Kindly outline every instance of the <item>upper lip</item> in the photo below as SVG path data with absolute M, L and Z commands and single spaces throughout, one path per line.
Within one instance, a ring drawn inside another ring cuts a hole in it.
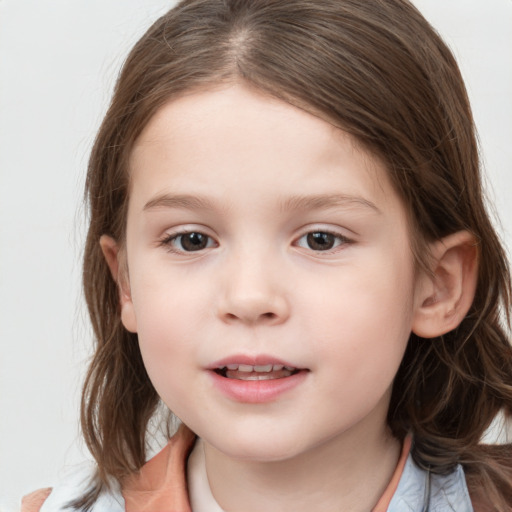
M 284 367 L 289 367 L 299 369 L 298 366 L 288 361 L 268 355 L 263 354 L 253 355 L 240 354 L 229 356 L 214 362 L 207 367 L 211 370 L 221 369 L 230 365 L 245 365 L 258 366 L 277 365 L 281 365 Z

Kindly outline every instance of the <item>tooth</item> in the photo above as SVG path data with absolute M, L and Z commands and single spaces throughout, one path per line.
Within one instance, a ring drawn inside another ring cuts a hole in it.
M 238 365 L 238 371 L 243 372 L 250 372 L 254 371 L 254 370 L 252 365 L 251 365 L 242 364 Z
M 271 372 L 273 367 L 272 363 L 267 365 L 258 365 L 254 366 L 254 371 L 257 372 Z
M 228 366 L 227 364 L 227 369 L 230 370 L 236 370 L 234 371 L 238 370 L 239 366 L 238 364 L 229 364 Z
M 238 373 L 236 377 L 232 375 L 228 374 L 227 378 L 245 381 L 274 380 L 276 377 L 270 372 L 266 373 L 246 372 L 243 374 Z M 283 378 L 291 376 L 292 372 L 288 370 L 284 370 L 282 375 L 277 378 Z
M 249 375 L 241 377 L 241 380 L 252 381 L 270 380 L 272 377 L 269 375 Z
M 285 366 L 284 368 L 287 370 L 291 371 L 295 370 L 295 368 L 290 366 Z
M 279 371 L 283 369 L 284 367 L 284 366 L 280 364 L 277 364 L 273 365 L 273 371 Z

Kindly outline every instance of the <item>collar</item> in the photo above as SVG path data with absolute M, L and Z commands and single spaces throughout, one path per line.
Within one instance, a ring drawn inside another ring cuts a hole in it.
M 126 512 L 148 512 L 156 510 L 161 510 L 181 512 L 192 512 L 187 483 L 187 460 L 194 446 L 196 439 L 195 435 L 185 426 L 181 425 L 177 432 L 170 440 L 164 449 L 143 466 L 140 472 L 128 478 L 123 484 L 123 495 L 125 502 Z M 411 446 L 411 439 L 409 435 L 404 441 L 400 457 L 394 473 L 386 489 L 372 512 L 387 512 L 398 487 L 407 462 Z M 197 464 L 201 464 L 197 450 L 194 451 L 196 474 L 189 482 L 192 501 L 204 498 L 211 507 L 218 506 L 211 509 L 217 512 L 223 512 L 213 498 L 207 486 L 206 473 L 203 474 Z

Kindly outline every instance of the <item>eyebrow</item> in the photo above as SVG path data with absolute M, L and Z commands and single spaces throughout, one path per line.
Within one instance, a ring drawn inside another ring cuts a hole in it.
M 284 211 L 296 211 L 312 209 L 332 208 L 341 207 L 361 207 L 370 209 L 379 214 L 382 214 L 381 210 L 372 202 L 362 197 L 342 194 L 321 194 L 319 195 L 314 195 L 294 196 L 287 199 L 281 204 L 281 209 Z
M 383 212 L 372 202 L 362 197 L 350 195 L 338 194 L 320 194 L 318 195 L 309 195 L 293 196 L 281 202 L 280 207 L 281 211 L 296 211 L 327 208 L 346 207 L 361 207 L 370 209 L 379 214 Z M 191 209 L 214 210 L 216 206 L 214 202 L 204 196 L 188 195 L 175 195 L 163 194 L 152 199 L 146 203 L 143 209 L 145 211 L 158 208 L 174 208 Z
M 173 195 L 165 194 L 156 197 L 146 203 L 143 209 L 145 211 L 161 207 L 168 208 L 198 209 L 213 210 L 215 206 L 213 202 L 206 198 L 201 196 L 185 195 Z

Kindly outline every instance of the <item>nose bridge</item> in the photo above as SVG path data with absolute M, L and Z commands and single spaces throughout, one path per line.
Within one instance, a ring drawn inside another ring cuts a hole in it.
M 289 314 L 289 307 L 285 291 L 284 283 L 280 276 L 280 259 L 277 251 L 273 251 L 272 247 L 267 244 L 257 244 L 248 242 L 239 246 L 236 250 L 231 251 L 229 256 L 226 260 L 219 308 L 219 312 L 224 321 L 237 321 L 249 324 L 258 323 L 270 323 L 275 324 L 286 320 Z

